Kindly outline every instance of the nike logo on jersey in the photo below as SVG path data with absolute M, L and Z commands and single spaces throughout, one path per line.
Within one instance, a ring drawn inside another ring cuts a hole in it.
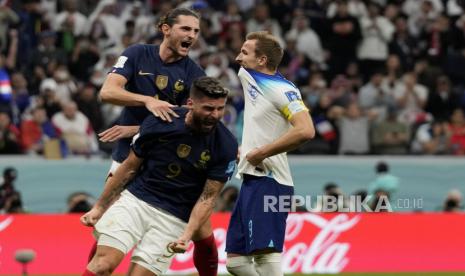
M 152 73 L 148 72 L 144 72 L 141 70 L 139 70 L 138 74 L 142 76 L 149 75 L 155 75 Z

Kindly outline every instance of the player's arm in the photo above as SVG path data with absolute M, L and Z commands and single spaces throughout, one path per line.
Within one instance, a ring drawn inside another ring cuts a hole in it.
M 308 111 L 306 109 L 294 114 L 289 120 L 292 126 L 286 133 L 272 143 L 263 146 L 255 149 L 246 154 L 246 158 L 252 165 L 257 166 L 265 159 L 271 156 L 296 149 L 306 141 L 313 138 L 315 134 L 315 131 L 313 123 Z
M 218 197 L 225 183 L 215 180 L 208 179 L 205 185 L 202 193 L 194 206 L 189 219 L 188 223 L 184 232 L 181 236 L 176 243 L 172 243 L 171 246 L 172 250 L 177 253 L 184 253 L 187 249 L 188 243 L 191 239 L 194 232 L 199 229 L 203 224 L 207 222 L 212 212 Z
M 124 88 L 127 82 L 127 78 L 117 73 L 109 73 L 100 91 L 100 97 L 102 101 L 117 105 L 128 106 L 144 106 L 157 117 L 159 117 L 166 121 L 171 121 L 171 116 L 179 117 L 171 108 L 175 106 L 167 102 L 159 100 L 149 96 L 130 92 Z
M 142 163 L 143 159 L 136 156 L 132 150 L 131 150 L 128 157 L 118 168 L 112 177 L 107 178 L 104 189 L 101 195 L 92 209 L 81 217 L 81 223 L 87 226 L 93 226 L 100 218 L 103 214 L 109 207 L 117 198 L 124 189 L 126 185 L 130 180 L 134 178 L 140 167 Z
M 99 133 L 98 135 L 101 142 L 113 142 L 123 138 L 128 138 L 132 137 L 139 132 L 140 126 L 137 125 L 129 126 L 116 125 Z

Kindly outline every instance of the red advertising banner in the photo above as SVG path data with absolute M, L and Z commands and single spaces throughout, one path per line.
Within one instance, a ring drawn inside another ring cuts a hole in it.
M 355 214 L 344 213 L 338 214 L 328 214 L 300 213 L 289 215 L 283 259 L 283 268 L 285 273 L 326 273 L 349 272 L 382 272 L 465 271 L 465 214 L 417 214 L 411 213 Z M 86 265 L 87 255 L 93 242 L 92 230 L 79 224 L 79 215 L 20 215 L 8 216 L 2 215 L 0 219 L 0 274 L 20 274 L 22 266 L 14 260 L 15 252 L 20 249 L 33 249 L 36 253 L 36 258 L 28 265 L 29 274 L 52 274 L 61 275 L 82 273 Z M 225 273 L 226 254 L 224 250 L 229 214 L 214 214 L 212 220 L 219 251 L 219 273 Z M 196 272 L 192 261 L 192 247 L 187 253 L 176 255 L 169 272 L 179 274 Z M 116 272 L 124 273 L 128 267 L 129 258 L 126 258 Z

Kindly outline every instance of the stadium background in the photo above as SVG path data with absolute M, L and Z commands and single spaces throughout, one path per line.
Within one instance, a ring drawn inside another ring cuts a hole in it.
M 315 195 L 324 194 L 323 189 L 330 181 L 338 186 L 337 192 L 346 195 L 369 189 L 378 180 L 374 168 L 379 161 L 385 161 L 390 167 L 390 174 L 398 178 L 399 183 L 390 196 L 409 202 L 409 208 L 396 208 L 396 212 L 422 212 L 426 215 L 449 208 L 460 213 L 463 209 L 465 136 L 465 29 L 464 2 L 460 0 L 351 0 L 347 1 L 307 0 L 166 1 L 156 0 L 137 1 L 109 0 L 96 1 L 54 0 L 0 0 L 0 169 L 15 167 L 19 174 L 14 186 L 21 194 L 20 208 L 1 212 L 68 213 L 68 196 L 75 192 L 85 192 L 89 204 L 99 194 L 110 161 L 108 157 L 112 145 L 99 143 L 96 134 L 114 124 L 121 109 L 98 101 L 98 91 L 107 73 L 123 49 L 134 43 L 158 43 L 162 38 L 153 25 L 164 12 L 179 5 L 196 9 L 202 14 L 200 41 L 191 51 L 191 57 L 205 69 L 208 75 L 220 78 L 233 92 L 229 100 L 225 123 L 240 140 L 242 121 L 242 94 L 236 74 L 238 67 L 234 60 L 247 31 L 267 30 L 279 37 L 286 51 L 280 71 L 299 86 L 316 126 L 317 136 L 312 142 L 295 151 L 291 163 L 295 178 L 297 195 Z M 431 246 L 442 240 L 439 235 L 431 238 Z M 61 109 L 66 109 L 73 119 L 64 117 Z M 2 263 L 13 256 L 0 255 Z M 465 222 L 462 216 L 458 216 L 459 226 Z M 0 246 L 6 249 L 5 240 L 0 239 Z M 0 273 L 17 273 L 3 270 L 0 262 Z M 445 224 L 443 236 L 450 231 Z M 231 186 L 238 186 L 239 182 L 234 180 Z M 450 248 L 463 245 L 459 241 Z M 456 257 L 465 261 L 463 254 Z M 436 224 L 432 215 L 431 224 Z

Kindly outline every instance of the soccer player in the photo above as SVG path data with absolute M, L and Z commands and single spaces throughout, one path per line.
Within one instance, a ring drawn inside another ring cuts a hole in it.
M 177 115 L 172 108 L 186 103 L 192 81 L 206 73 L 187 56 L 191 46 L 196 42 L 199 34 L 199 15 L 190 9 L 177 8 L 170 11 L 160 19 L 158 27 L 165 37 L 160 45 L 134 45 L 125 50 L 119 58 L 103 84 L 100 95 L 103 101 L 125 106 L 117 125 L 99 134 L 101 141 L 106 142 L 118 141 L 112 155 L 113 162 L 109 173 L 110 178 L 121 162 L 128 156 L 132 136 L 138 132 L 139 126 L 147 115 L 151 113 L 164 120 L 169 121 Z M 201 276 L 217 276 L 218 254 L 215 240 L 209 220 L 194 236 L 194 263 Z M 95 244 L 90 256 L 95 252 Z
M 245 103 L 244 118 L 244 125 L 238 170 L 243 180 L 238 200 L 232 213 L 228 229 L 226 245 L 227 257 L 227 270 L 234 275 L 264 275 L 268 276 L 283 275 L 281 268 L 281 254 L 283 247 L 285 233 L 287 213 L 283 210 L 276 212 L 264 212 L 264 195 L 273 196 L 279 201 L 279 196 L 287 196 L 289 201 L 289 197 L 293 195 L 293 184 L 287 159 L 286 152 L 296 148 L 306 141 L 314 137 L 315 131 L 308 110 L 302 102 L 300 92 L 294 84 L 284 78 L 277 70 L 283 55 L 283 51 L 276 38 L 266 32 L 256 32 L 248 34 L 239 54 L 235 59 L 241 66 L 238 73 L 244 92 Z
M 180 107 L 174 109 L 179 117 L 173 118 L 171 123 L 151 115 L 144 120 L 140 128 L 140 132 L 135 137 L 128 157 L 115 172 L 114 176 L 108 179 L 103 192 L 92 210 L 82 216 L 81 221 L 84 225 L 94 226 L 98 244 L 96 253 L 83 275 L 110 275 L 130 249 L 135 246 L 128 275 L 135 276 L 161 275 L 169 268 L 174 252 L 184 252 L 194 233 L 208 221 L 218 195 L 236 167 L 237 143 L 235 138 L 220 121 L 223 115 L 228 92 L 218 81 L 209 77 L 201 77 L 193 82 L 187 103 L 188 108 Z

